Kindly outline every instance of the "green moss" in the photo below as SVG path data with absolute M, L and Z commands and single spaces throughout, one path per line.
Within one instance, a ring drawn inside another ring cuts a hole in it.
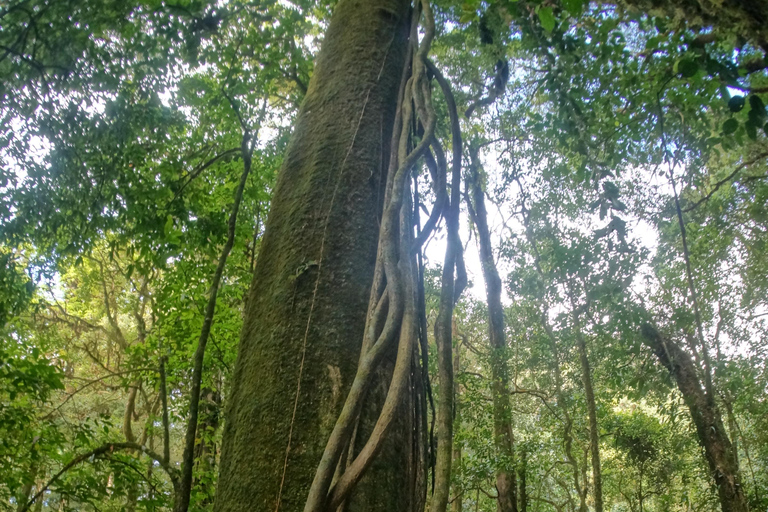
M 396 97 L 406 48 L 408 3 L 401 0 L 342 0 L 336 9 L 328 31 L 278 179 L 249 298 L 225 424 L 216 511 L 274 510 L 280 490 L 289 432 L 293 429 L 281 497 L 280 511 L 300 511 L 326 441 L 353 378 L 360 349 L 378 237 L 379 191 L 396 105 Z M 410 449 L 410 440 L 398 443 L 396 432 L 380 463 L 373 467 L 369 478 L 377 481 L 377 486 L 362 485 L 349 510 L 404 510 L 402 494 Z M 304 357 L 298 408 L 292 423 L 297 384 L 303 353 Z M 398 434 L 410 436 L 410 431 L 403 427 Z

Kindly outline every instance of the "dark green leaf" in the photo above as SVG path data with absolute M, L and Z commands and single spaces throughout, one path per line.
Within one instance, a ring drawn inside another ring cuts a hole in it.
M 757 126 L 752 122 L 747 122 L 745 125 L 746 132 L 748 136 L 751 140 L 756 140 L 757 136 Z
M 699 68 L 698 63 L 692 59 L 687 58 L 679 61 L 678 64 L 678 72 L 685 78 L 689 78 L 694 76 L 698 72 Z
M 751 109 L 763 112 L 763 115 L 765 112 L 765 105 L 762 99 L 758 96 L 753 94 L 749 97 L 749 101 Z
M 738 128 L 739 124 L 737 120 L 732 118 L 724 122 L 722 129 L 724 134 L 727 135 L 733 134 Z
M 744 108 L 745 102 L 745 97 L 737 95 L 731 98 L 728 102 L 729 109 L 733 112 L 738 112 Z

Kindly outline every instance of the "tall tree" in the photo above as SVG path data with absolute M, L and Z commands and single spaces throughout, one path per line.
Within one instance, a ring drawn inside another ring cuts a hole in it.
M 475 145 L 470 148 L 471 167 L 468 183 L 471 193 L 471 201 L 468 201 L 470 216 L 477 232 L 477 242 L 486 290 L 490 351 L 495 444 L 504 465 L 497 470 L 496 480 L 498 507 L 499 512 L 517 512 L 517 484 L 515 466 L 514 443 L 509 387 L 509 374 L 504 312 L 501 300 L 502 284 L 495 262 L 488 219 L 480 174 L 479 148 Z
M 396 113 L 398 91 L 408 48 L 409 3 L 402 0 L 341 0 L 333 14 L 278 178 L 249 297 L 223 437 L 220 477 L 215 511 L 301 510 L 329 434 L 342 407 L 356 371 L 377 252 L 378 225 L 390 153 L 389 142 Z M 401 491 L 408 488 L 410 447 L 410 417 L 403 415 L 362 483 L 346 504 L 350 510 L 409 510 L 411 497 Z M 370 390 L 367 414 L 375 413 L 386 373 L 382 372 L 379 382 Z M 362 420 L 360 430 L 372 428 Z

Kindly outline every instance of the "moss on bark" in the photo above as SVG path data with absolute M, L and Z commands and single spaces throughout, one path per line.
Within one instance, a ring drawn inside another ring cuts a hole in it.
M 389 142 L 407 44 L 408 1 L 400 0 L 340 0 L 331 21 L 277 183 L 250 293 L 224 428 L 221 464 L 215 511 L 276 511 L 291 511 L 301 510 L 323 449 L 354 376 L 358 360 L 375 261 L 381 200 L 380 193 L 389 152 Z M 404 424 L 397 429 L 349 503 L 348 510 L 406 510 L 404 492 L 409 477 L 410 433 Z M 299 379 L 300 391 L 293 414 Z M 380 394 L 373 390 L 372 404 Z
M 713 396 L 707 393 L 702 386 L 693 361 L 690 356 L 677 345 L 673 340 L 664 338 L 651 324 L 642 324 L 643 340 L 652 350 L 676 382 L 683 398 L 690 411 L 693 422 L 713 479 L 717 486 L 722 512 L 747 512 L 749 509 L 741 482 L 736 452 L 725 430 L 720 412 Z

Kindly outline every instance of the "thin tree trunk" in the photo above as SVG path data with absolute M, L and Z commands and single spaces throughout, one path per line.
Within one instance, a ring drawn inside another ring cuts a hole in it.
M 577 314 L 574 312 L 574 324 L 582 372 L 582 376 L 585 392 L 588 411 L 589 423 L 590 445 L 593 479 L 595 507 L 596 512 L 603 512 L 602 479 L 600 461 L 599 432 L 596 411 L 596 404 L 587 347 L 578 318 Z
M 226 414 L 215 509 L 219 512 L 250 511 L 302 511 L 315 472 L 357 369 L 377 252 L 378 224 L 387 169 L 399 87 L 407 49 L 409 3 L 404 0 L 341 0 L 335 8 L 278 178 L 255 269 Z M 399 415 L 377 457 L 346 503 L 347 511 L 409 510 L 411 499 L 403 490 L 409 488 L 412 413 Z M 358 437 L 366 440 L 386 395 L 386 371 L 369 390 L 367 403 L 361 414 Z
M 523 449 L 521 453 L 521 459 L 518 473 L 519 491 L 519 512 L 527 512 L 528 501 L 527 488 L 527 450 Z
M 455 414 L 454 421 L 454 427 L 460 426 L 461 422 L 460 395 L 460 391 L 458 381 L 454 380 L 454 410 Z M 463 489 L 454 488 L 454 495 L 451 504 L 451 512 L 462 512 L 463 496 Z M 453 447 L 453 459 L 452 466 L 455 470 L 460 467 L 462 455 L 461 444 L 454 442 Z M 453 365 L 454 377 L 460 372 L 460 353 L 459 348 L 457 345 L 454 355 Z M 454 336 L 461 336 L 456 327 L 456 323 L 454 318 Z
M 21 512 L 26 510 L 32 490 L 35 484 L 35 480 L 37 476 L 37 464 L 33 462 L 30 469 L 27 482 L 22 485 L 21 489 L 16 498 L 17 500 L 17 512 Z M 42 503 L 42 497 L 36 501 Z
M 514 456 L 514 441 L 512 425 L 510 398 L 508 389 L 509 379 L 509 371 L 507 361 L 507 348 L 503 307 L 501 302 L 502 284 L 494 259 L 485 203 L 484 193 L 479 180 L 479 165 L 476 148 L 471 148 L 472 156 L 471 178 L 470 182 L 473 206 L 469 211 L 475 225 L 483 274 L 486 285 L 486 291 L 489 319 L 489 331 L 493 405 L 494 427 L 494 443 L 503 465 L 497 469 L 496 484 L 498 495 L 498 512 L 517 512 L 516 479 Z
M 215 313 L 217 297 L 227 260 L 234 243 L 236 226 L 239 209 L 247 179 L 251 169 L 252 157 L 256 134 L 253 134 L 243 125 L 244 132 L 242 138 L 241 154 L 243 161 L 243 168 L 228 221 L 228 227 L 227 238 L 216 267 L 212 280 L 203 323 L 193 361 L 193 371 L 190 394 L 189 415 L 186 431 L 184 448 L 182 456 L 182 463 L 180 485 L 180 492 L 175 498 L 174 512 L 187 512 L 189 505 L 193 480 L 194 452 L 198 427 L 198 419 L 203 367 L 205 356 L 205 350 L 213 323 Z
M 432 433 L 429 428 L 429 410 L 434 414 L 434 405 L 432 397 L 429 369 L 428 326 L 426 312 L 423 253 L 420 249 L 417 255 L 417 294 L 419 325 L 419 353 L 422 358 L 413 361 L 419 361 L 420 365 L 414 372 L 414 378 L 417 374 L 421 378 L 415 379 L 414 386 L 416 397 L 415 402 L 418 406 L 418 413 L 416 417 L 418 428 L 415 434 L 418 439 L 417 448 L 417 454 L 413 457 L 417 461 L 414 490 L 416 498 L 413 503 L 412 512 L 423 512 L 427 502 L 428 470 L 431 466 L 430 459 L 432 455 Z M 418 178 L 414 174 L 413 179 L 413 218 L 417 228 L 417 236 L 421 236 L 421 226 L 419 220 L 419 203 Z
M 127 442 L 135 442 L 135 436 L 132 427 L 132 421 L 136 406 L 136 399 L 140 382 L 135 380 L 129 389 L 128 397 L 124 413 L 123 425 L 122 427 L 124 436 Z M 138 497 L 138 485 L 135 481 L 131 481 L 128 485 L 125 508 L 126 512 L 133 512 L 136 508 Z
M 548 306 L 543 299 L 541 305 L 542 312 L 541 317 L 541 323 L 549 339 L 553 360 L 552 370 L 554 374 L 555 388 L 558 404 L 563 412 L 564 420 L 563 436 L 564 450 L 568 463 L 571 467 L 575 488 L 579 496 L 579 512 L 587 512 L 586 500 L 587 484 L 582 488 L 580 481 L 578 463 L 572 452 L 573 439 L 572 430 L 573 423 L 566 404 L 565 394 L 562 388 L 562 376 L 556 337 L 548 318 Z M 543 280 L 547 279 L 540 265 L 539 253 L 533 231 L 529 221 L 528 211 L 522 203 L 523 219 L 526 231 L 526 238 L 533 248 L 535 256 L 535 265 L 537 272 Z M 570 492 L 567 499 L 571 501 Z
M 713 396 L 705 392 L 691 357 L 672 340 L 663 337 L 651 324 L 642 324 L 643 339 L 676 381 L 679 389 L 691 413 L 692 419 L 696 428 L 700 444 L 704 447 L 705 456 L 717 487 L 721 506 L 723 512 L 748 512 L 748 504 L 741 484 L 737 459 L 734 449 L 724 427 L 721 415 Z

